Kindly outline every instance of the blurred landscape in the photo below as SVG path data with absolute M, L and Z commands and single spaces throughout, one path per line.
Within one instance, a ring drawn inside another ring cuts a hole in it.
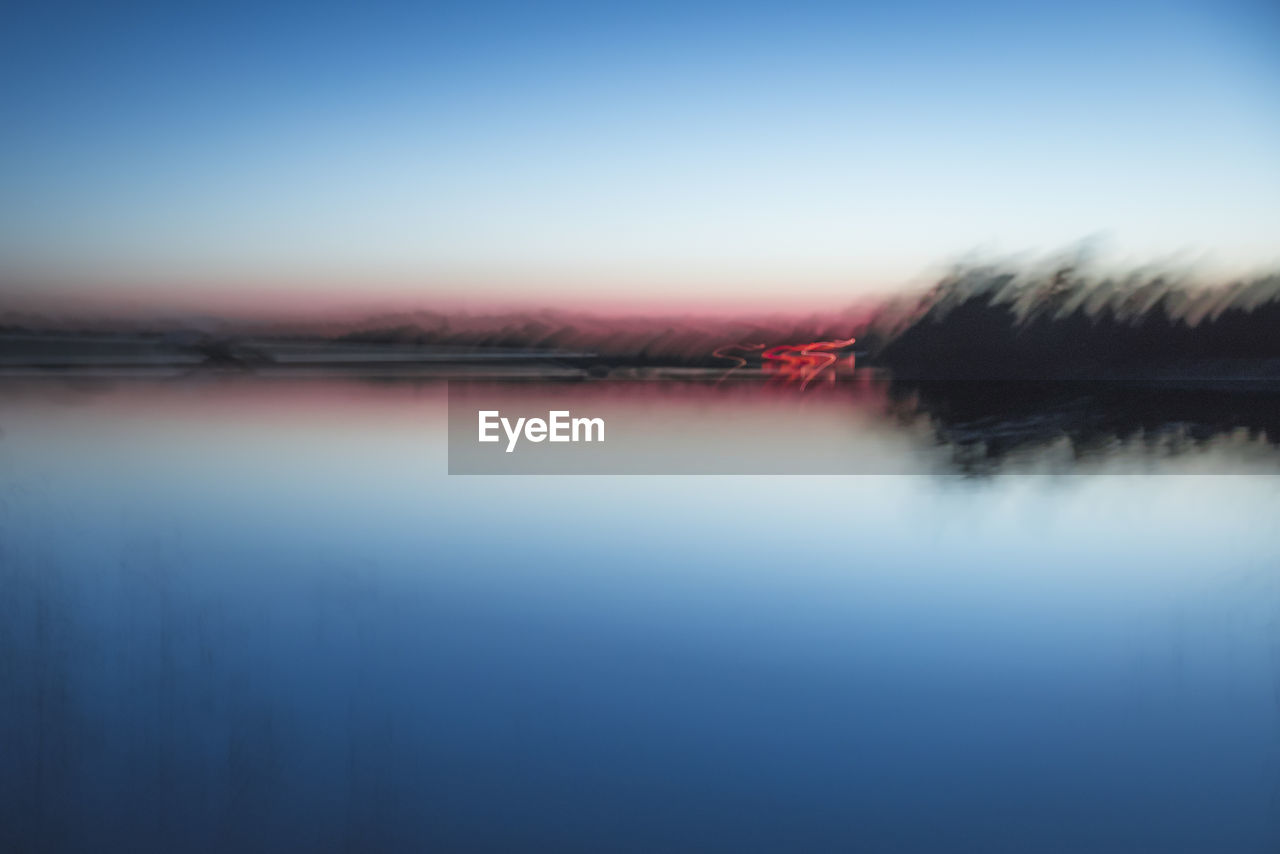
M 923 293 L 858 304 L 839 312 L 751 317 L 607 316 L 557 311 L 474 314 L 424 311 L 324 322 L 193 320 L 146 321 L 8 313 L 0 315 L 0 371 L 6 374 L 170 373 L 209 369 L 263 372 L 330 371 L 372 375 L 606 377 L 648 369 L 701 369 L 714 374 L 733 367 L 736 380 L 770 374 L 769 368 L 792 363 L 808 347 L 840 355 L 856 354 L 859 366 L 883 368 L 904 379 L 1115 380 L 1164 385 L 1243 383 L 1269 388 L 1280 383 L 1280 273 L 1212 285 L 1169 274 L 1095 275 L 1065 265 L 1040 273 L 993 265 L 958 268 Z
M 792 408 L 817 392 L 907 430 L 925 424 L 933 442 L 951 449 L 951 468 L 973 474 L 1000 470 L 1010 458 L 1065 448 L 1075 462 L 1130 446 L 1178 455 L 1226 438 L 1273 451 L 1280 446 L 1280 274 L 1213 285 L 1165 272 L 1107 277 L 1065 262 L 1038 271 L 997 264 L 957 268 L 927 291 L 822 315 L 741 318 L 597 316 L 556 311 L 478 314 L 419 312 L 322 323 L 202 320 L 145 323 L 8 315 L 4 323 L 0 377 L 79 380 L 180 379 L 208 376 L 272 379 L 313 377 L 383 382 L 490 382 L 687 383 L 712 396 L 731 386 L 750 396 L 757 385 L 782 392 L 759 398 L 759 409 Z M 639 400 L 653 397 L 647 388 L 632 393 Z
M 687 3 L 19 3 L 0 24 L 0 848 L 0 854 L 539 852 L 634 854 L 1276 854 L 1280 851 L 1280 88 L 1280 4 L 1276 0 Z

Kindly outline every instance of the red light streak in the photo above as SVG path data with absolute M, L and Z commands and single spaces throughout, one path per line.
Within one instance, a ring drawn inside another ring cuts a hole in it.
M 761 349 L 765 346 L 762 344 L 732 344 L 718 347 L 711 353 L 714 357 L 731 360 L 737 363 L 732 367 L 726 370 L 717 381 L 717 384 L 724 381 L 730 374 L 739 369 L 746 366 L 747 360 L 739 356 L 729 355 L 720 351 L 735 349 L 746 351 L 752 351 Z
M 767 372 L 775 372 L 785 382 L 799 382 L 801 389 L 805 388 L 839 359 L 833 351 L 852 345 L 857 339 L 850 338 L 845 340 L 816 341 L 800 345 L 781 345 L 769 348 L 761 353 L 762 360 L 772 360 L 761 364 Z M 834 382 L 835 374 L 828 374 L 829 378 Z M 851 355 L 850 360 L 851 368 L 853 363 Z

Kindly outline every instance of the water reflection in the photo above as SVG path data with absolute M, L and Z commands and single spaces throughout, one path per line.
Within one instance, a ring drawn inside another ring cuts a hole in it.
M 1271 523 L 1280 489 L 1274 477 L 906 478 L 446 478 L 444 390 L 436 385 L 240 381 L 6 391 L 0 428 L 0 850 L 531 850 L 1268 851 L 1280 841 L 1280 534 Z M 889 424 L 901 399 L 867 385 L 868 417 Z M 848 415 L 851 397 L 807 397 Z M 741 400 L 751 392 L 728 381 L 717 392 Z
M 936 380 L 891 382 L 889 390 L 893 410 L 905 425 L 925 418 L 934 432 L 935 440 L 950 448 L 956 469 L 969 474 L 996 472 L 1014 461 L 1024 463 L 1052 456 L 1064 471 L 1128 454 L 1159 460 L 1194 454 L 1213 460 L 1235 460 L 1243 466 L 1274 474 L 1280 443 L 1280 393 L 1236 383 L 1216 388 L 1173 388 L 1108 381 L 1057 382 Z

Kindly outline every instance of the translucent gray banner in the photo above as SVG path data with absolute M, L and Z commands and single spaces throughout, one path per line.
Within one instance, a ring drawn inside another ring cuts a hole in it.
M 1276 395 L 1237 390 L 1157 389 L 1110 383 L 1061 383 L 961 381 L 904 384 L 869 374 L 846 382 L 807 387 L 758 381 L 596 380 L 569 382 L 449 382 L 449 474 L 940 474 L 983 475 L 1021 473 L 1090 474 L 1280 474 Z

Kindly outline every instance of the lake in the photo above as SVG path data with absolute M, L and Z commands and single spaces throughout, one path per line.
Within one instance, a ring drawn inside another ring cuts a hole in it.
M 449 393 L 444 383 L 209 376 L 175 380 L 61 381 L 11 378 L 0 382 L 0 843 L 4 851 L 509 851 L 1274 852 L 1280 845 L 1280 492 L 1273 444 L 1229 401 L 1211 425 L 1150 415 L 1198 404 L 1200 392 L 1175 391 L 1112 419 L 1071 393 L 1024 409 L 1008 394 L 995 409 L 933 392 L 862 384 L 800 389 L 751 382 L 693 385 L 674 380 L 601 385 L 615 419 L 637 413 L 654 448 L 716 445 L 696 427 L 733 417 L 732 457 L 705 476 L 682 476 L 679 455 L 656 460 L 650 476 L 450 475 Z M 862 475 L 813 476 L 836 447 Z M 799 467 L 768 474 L 735 465 L 786 457 Z M 514 397 L 539 393 L 528 383 L 495 388 Z

